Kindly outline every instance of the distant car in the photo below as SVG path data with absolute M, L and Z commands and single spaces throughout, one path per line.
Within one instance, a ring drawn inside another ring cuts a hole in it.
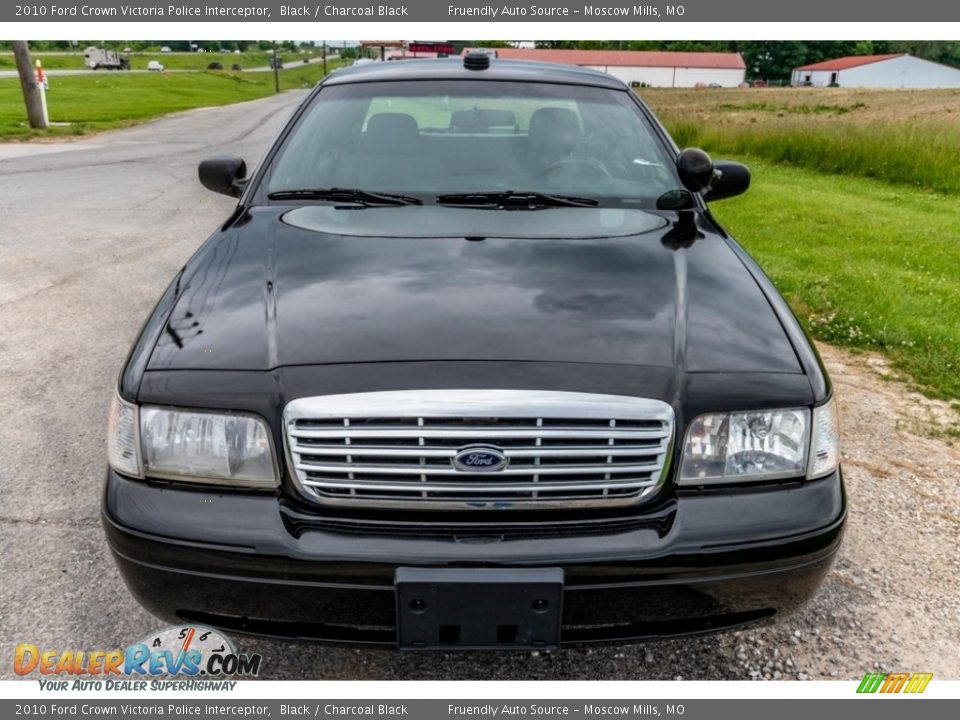
M 241 71 L 242 69 L 241 65 L 237 63 L 233 63 L 235 64 L 232 64 L 231 69 L 233 71 Z
M 168 46 L 163 46 L 159 49 L 161 53 L 171 53 L 172 49 Z
M 744 89 L 750 87 L 750 84 L 746 82 L 742 82 L 738 84 L 738 88 Z
M 283 61 L 281 57 L 277 56 L 270 58 L 269 65 L 271 69 L 282 69 L 283 65 Z
M 704 82 L 696 82 L 694 86 L 697 89 L 702 89 L 707 88 L 707 84 Z
M 241 54 L 241 50 L 237 49 L 236 48 L 233 52 L 233 54 Z
M 206 52 L 204 48 L 197 48 L 196 51 L 198 53 L 204 53 Z
M 148 61 L 147 69 L 148 71 L 163 72 L 166 67 L 158 61 L 154 60 Z
M 132 52 L 132 48 L 128 47 L 123 48 L 123 52 L 128 53 Z
M 722 85 L 718 83 L 714 82 L 709 84 L 709 88 L 722 88 Z
M 223 65 L 219 62 L 216 61 L 208 63 L 207 67 L 208 70 L 223 70 Z
M 768 83 L 764 80 L 756 80 L 752 82 L 752 87 L 757 88 L 766 88 L 768 87 Z

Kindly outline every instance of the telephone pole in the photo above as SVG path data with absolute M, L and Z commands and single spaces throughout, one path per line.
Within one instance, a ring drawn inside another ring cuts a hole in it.
M 27 41 L 13 41 L 13 49 L 27 112 L 30 127 L 36 129 L 47 129 L 47 123 L 43 110 L 42 100 L 35 73 L 34 67 L 31 61 Z
M 279 72 L 279 66 L 277 49 L 277 45 L 276 41 L 273 41 L 273 62 L 275 86 L 275 92 L 278 93 L 280 92 Z

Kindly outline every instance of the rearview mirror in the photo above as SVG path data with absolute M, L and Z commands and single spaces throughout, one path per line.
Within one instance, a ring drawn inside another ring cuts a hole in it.
M 750 170 L 747 166 L 740 163 L 728 161 L 717 161 L 714 166 L 717 176 L 704 194 L 704 200 L 708 202 L 741 195 L 749 188 L 751 180 Z
M 668 210 L 679 211 L 691 209 L 695 207 L 693 197 L 689 191 L 681 189 L 674 189 L 666 192 L 657 199 L 655 207 L 659 210 Z
M 222 156 L 206 159 L 200 162 L 198 169 L 199 180 L 203 186 L 212 191 L 234 197 L 240 197 L 246 185 L 246 166 L 244 160 L 238 157 L 228 156 Z

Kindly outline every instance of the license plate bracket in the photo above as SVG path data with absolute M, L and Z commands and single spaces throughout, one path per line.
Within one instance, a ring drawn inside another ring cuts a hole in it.
M 398 644 L 401 649 L 500 649 L 504 650 L 554 648 L 559 645 L 564 575 L 562 568 L 512 569 L 440 569 L 399 567 L 395 575 Z

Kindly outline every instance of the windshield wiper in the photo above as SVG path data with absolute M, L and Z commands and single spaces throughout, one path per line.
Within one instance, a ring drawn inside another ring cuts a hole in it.
M 306 188 L 276 191 L 267 196 L 272 200 L 298 199 L 309 200 L 331 200 L 329 201 L 355 203 L 366 206 L 390 206 L 419 205 L 423 202 L 415 197 L 398 194 L 371 192 L 359 189 L 339 188 Z
M 571 196 L 548 194 L 532 191 L 491 191 L 440 195 L 437 199 L 438 204 L 466 207 L 497 207 L 507 209 L 535 209 L 547 207 L 595 207 L 599 205 L 599 201 L 595 199 Z

